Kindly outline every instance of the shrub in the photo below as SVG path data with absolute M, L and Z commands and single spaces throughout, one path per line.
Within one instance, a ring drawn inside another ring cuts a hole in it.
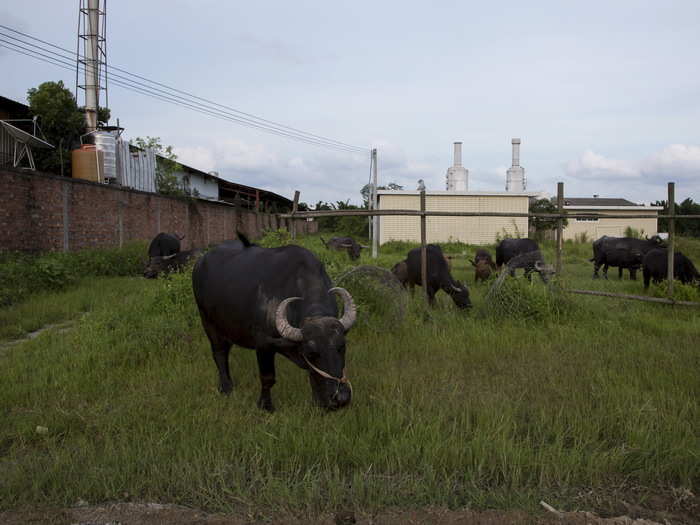
M 496 280 L 490 289 L 486 297 L 483 312 L 486 316 L 501 319 L 518 319 L 538 321 L 555 321 L 572 313 L 575 305 L 565 294 L 558 284 L 552 283 L 546 285 L 542 283 L 537 275 L 533 274 L 532 282 L 520 277 L 514 278 L 509 276 Z
M 146 244 L 142 242 L 127 243 L 123 248 L 109 248 L 91 249 L 68 253 L 54 252 L 37 255 L 13 252 L 0 253 L 0 306 L 6 306 L 19 302 L 31 293 L 48 290 L 54 291 L 63 289 L 85 276 L 118 276 L 141 275 L 146 259 Z

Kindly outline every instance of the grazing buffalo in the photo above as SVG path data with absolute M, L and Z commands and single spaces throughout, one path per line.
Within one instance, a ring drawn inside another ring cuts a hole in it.
M 308 370 L 313 400 L 327 409 L 338 409 L 350 403 L 352 391 L 345 374 L 346 334 L 356 321 L 356 309 L 352 297 L 345 289 L 334 287 L 322 264 L 313 253 L 299 246 L 264 248 L 252 245 L 240 234 L 241 242 L 222 244 L 206 253 L 196 264 L 192 276 L 194 293 L 204 329 L 210 341 L 214 360 L 219 374 L 219 390 L 227 395 L 233 390 L 233 384 L 229 370 L 229 351 L 233 344 L 256 351 L 261 384 L 258 406 L 268 411 L 274 411 L 270 390 L 275 383 L 275 354 L 280 353 L 301 368 Z M 335 295 L 342 297 L 345 312 L 339 319 Z
M 406 260 L 402 260 L 394 265 L 391 270 L 394 275 L 402 285 L 402 286 L 406 287 L 408 283 L 408 266 Z
M 169 273 L 181 270 L 185 266 L 192 260 L 197 258 L 202 255 L 202 250 L 189 250 L 180 252 L 166 256 L 157 256 L 151 257 L 149 263 L 144 272 L 144 277 L 149 278 L 156 278 L 161 273 Z
M 636 272 L 642 265 L 643 256 L 654 248 L 665 247 L 659 236 L 654 236 L 648 239 L 639 239 L 628 237 L 614 237 L 604 236 L 593 242 L 593 257 L 590 261 L 594 262 L 593 278 L 599 278 L 599 269 L 603 265 L 603 277 L 607 279 L 608 267 L 618 267 L 620 280 L 625 267 L 629 270 L 631 280 L 636 280 Z
M 512 259 L 523 254 L 531 252 L 539 251 L 539 247 L 536 241 L 529 239 L 507 238 L 500 241 L 496 248 L 496 265 L 499 270 L 501 269 L 502 265 L 506 264 Z
M 492 259 L 491 255 L 486 249 L 478 249 L 473 260 L 468 261 L 475 267 L 475 276 L 474 280 L 476 284 L 480 280 L 485 281 L 489 278 L 491 274 L 496 268 L 496 266 Z
M 644 285 L 645 289 L 649 287 L 650 279 L 656 283 L 660 282 L 668 277 L 668 252 L 667 248 L 657 248 L 647 252 L 642 261 Z M 700 275 L 697 270 L 692 261 L 680 252 L 675 251 L 674 254 L 674 278 L 679 280 L 684 284 L 688 284 L 696 282 L 700 282 Z
M 321 237 L 322 242 L 326 248 L 339 251 L 346 251 L 348 254 L 351 260 L 357 260 L 360 256 L 361 249 L 367 247 L 359 244 L 351 237 L 333 237 L 327 242 Z
M 180 252 L 180 242 L 185 236 L 181 236 L 160 232 L 151 242 L 148 249 L 148 257 L 160 257 L 169 256 L 174 254 Z
M 434 306 L 434 295 L 441 289 L 450 295 L 456 305 L 461 308 L 471 307 L 469 292 L 466 286 L 453 279 L 450 273 L 446 259 L 440 247 L 429 243 L 426 248 L 427 262 L 427 291 L 429 303 Z M 409 252 L 406 261 L 408 278 L 407 282 L 412 288 L 416 285 L 422 285 L 421 268 L 421 248 L 415 248 Z

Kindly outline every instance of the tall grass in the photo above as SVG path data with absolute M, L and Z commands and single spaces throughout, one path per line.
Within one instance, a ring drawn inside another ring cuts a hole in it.
M 91 502 L 130 498 L 190 505 L 214 510 L 281 509 L 312 513 L 350 507 L 367 511 L 388 506 L 422 506 L 531 508 L 546 494 L 549 502 L 566 509 L 567 497 L 583 488 L 593 493 L 626 484 L 649 488 L 665 485 L 695 489 L 700 478 L 699 407 L 700 324 L 695 311 L 577 296 L 573 315 L 507 318 L 481 315 L 487 286 L 471 286 L 474 312 L 459 311 L 440 293 L 437 309 L 427 309 L 419 292 L 411 299 L 406 318 L 378 325 L 359 323 L 349 334 L 347 360 L 355 395 L 349 408 L 330 415 L 311 406 L 307 375 L 283 357 L 277 358 L 278 382 L 273 391 L 278 411 L 270 416 L 254 407 L 260 389 L 254 352 L 234 348 L 230 363 L 237 387 L 230 398 L 217 394 L 215 368 L 192 298 L 188 273 L 154 281 L 110 280 L 115 293 L 94 305 L 93 312 L 68 333 L 49 332 L 0 355 L 0 508 L 42 504 L 71 504 L 81 497 Z M 564 260 L 570 284 L 590 284 L 590 255 L 573 247 Z M 324 250 L 316 237 L 297 241 L 316 251 L 335 276 L 349 267 L 346 254 Z M 405 247 L 384 250 L 379 264 L 388 267 L 406 254 Z M 457 278 L 469 279 L 467 261 L 457 260 L 453 269 Z M 595 282 L 612 290 L 631 286 L 630 281 Z M 540 284 L 514 283 L 540 295 Z M 46 434 L 36 433 L 36 426 L 49 427 Z

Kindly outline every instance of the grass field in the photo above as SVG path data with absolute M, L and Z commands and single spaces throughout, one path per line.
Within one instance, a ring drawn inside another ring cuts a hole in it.
M 136 277 L 91 277 L 62 292 L 37 295 L 0 313 L 0 509 L 37 505 L 71 505 L 81 498 L 91 502 L 126 500 L 170 502 L 218 511 L 272 512 L 281 510 L 312 514 L 345 507 L 362 510 L 435 506 L 533 510 L 541 498 L 560 508 L 606 508 L 621 493 L 640 502 L 657 491 L 696 491 L 700 477 L 700 310 L 603 298 L 552 294 L 538 281 L 507 284 L 518 295 L 512 317 L 485 304 L 486 285 L 474 286 L 465 258 L 459 258 L 452 274 L 469 283 L 474 309 L 459 312 L 442 292 L 437 310 L 426 309 L 419 293 L 410 301 L 405 319 L 397 320 L 376 306 L 391 303 L 366 287 L 350 288 L 359 304 L 360 320 L 348 336 L 348 374 L 354 386 L 353 404 L 346 410 L 329 414 L 312 407 L 307 374 L 278 356 L 278 382 L 273 391 L 277 412 L 271 415 L 255 408 L 259 387 L 255 354 L 235 348 L 230 358 L 236 388 L 229 399 L 218 395 L 214 363 L 193 302 L 188 273 L 152 282 Z M 566 244 L 561 286 L 642 294 L 641 280 L 591 280 L 590 245 Z M 299 241 L 319 254 L 333 278 L 349 267 L 346 255 L 324 251 L 317 236 Z M 35 338 L 9 347 L 1 344 L 46 324 L 67 319 L 80 319 L 69 331 L 47 331 Z M 385 249 L 377 262 L 387 268 L 404 256 L 408 246 L 396 244 Z M 700 241 L 681 240 L 682 251 L 699 262 Z M 700 300 L 697 290 L 679 285 L 677 298 Z M 446 252 L 473 254 L 473 248 L 449 244 Z M 545 246 L 545 256 L 552 261 L 552 246 Z M 363 253 L 361 264 L 374 263 Z M 663 296 L 663 286 L 650 291 Z

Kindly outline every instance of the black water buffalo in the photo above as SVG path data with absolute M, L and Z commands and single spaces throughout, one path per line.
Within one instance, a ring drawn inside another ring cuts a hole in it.
M 533 240 L 525 238 L 521 239 L 515 238 L 507 238 L 500 241 L 496 248 L 496 267 L 500 270 L 503 265 L 508 263 L 512 259 L 523 254 L 531 252 L 539 251 L 539 245 Z
M 643 276 L 645 289 L 649 287 L 650 280 L 657 283 L 668 277 L 668 248 L 657 248 L 647 252 L 642 261 Z M 679 280 L 684 284 L 688 284 L 696 282 L 700 282 L 700 275 L 697 270 L 692 261 L 680 252 L 675 251 L 673 268 L 674 270 L 674 278 Z
M 447 293 L 458 307 L 463 308 L 471 307 L 469 292 L 466 286 L 452 278 L 448 266 L 447 261 L 440 247 L 429 243 L 426 248 L 427 262 L 427 291 L 429 303 L 433 306 L 435 294 L 441 289 Z M 408 252 L 406 263 L 408 278 L 407 283 L 412 288 L 416 285 L 422 285 L 421 270 L 421 248 L 416 248 Z
M 406 287 L 408 283 L 408 268 L 406 260 L 402 260 L 394 265 L 391 270 L 394 275 L 403 286 Z
M 622 278 L 623 269 L 628 268 L 631 280 L 636 280 L 636 271 L 641 268 L 644 255 L 654 248 L 663 247 L 664 243 L 659 236 L 654 236 L 648 239 L 638 239 L 630 237 L 615 237 L 603 236 L 595 241 L 592 246 L 594 267 L 593 278 L 599 278 L 599 269 L 603 265 L 603 277 L 607 279 L 608 267 L 618 267 L 619 278 Z
M 492 272 L 496 270 L 496 266 L 492 259 L 491 255 L 486 249 L 478 249 L 473 259 L 469 261 L 475 269 L 475 276 L 474 280 L 476 284 L 480 280 L 485 281 L 489 278 Z
M 348 253 L 350 260 L 355 260 L 360 257 L 361 249 L 367 247 L 359 244 L 351 237 L 333 237 L 327 242 L 321 237 L 322 242 L 326 248 L 339 251 L 345 251 Z
M 174 234 L 170 234 L 161 232 L 151 241 L 148 250 L 149 257 L 160 257 L 169 256 L 174 254 L 180 252 L 180 241 L 185 237 Z
M 269 249 L 252 245 L 241 235 L 241 242 L 222 244 L 206 253 L 196 264 L 192 276 L 194 293 L 204 329 L 210 341 L 214 360 L 219 372 L 219 390 L 228 395 L 234 386 L 229 371 L 229 352 L 232 344 L 256 350 L 262 391 L 257 406 L 268 411 L 274 411 L 270 390 L 275 383 L 275 356 L 278 352 L 309 373 L 313 399 L 324 408 L 337 409 L 350 404 L 352 391 L 345 374 L 346 334 L 356 321 L 356 308 L 350 294 L 344 288 L 334 288 L 322 264 L 313 253 L 299 246 L 287 246 Z M 340 296 L 344 303 L 344 315 L 339 319 L 335 295 Z
M 149 278 L 155 278 L 162 273 L 169 273 L 181 270 L 185 266 L 192 260 L 202 255 L 202 250 L 189 250 L 180 252 L 166 256 L 157 256 L 151 257 L 149 263 L 144 272 L 144 277 Z

